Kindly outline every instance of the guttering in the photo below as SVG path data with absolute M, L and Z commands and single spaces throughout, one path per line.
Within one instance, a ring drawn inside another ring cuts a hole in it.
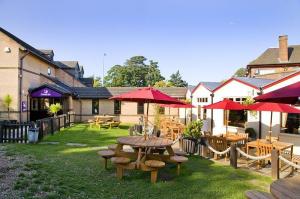
M 23 61 L 26 56 L 30 53 L 27 49 L 22 49 L 20 50 L 26 53 L 20 57 L 19 62 L 20 66 L 19 75 L 19 121 L 21 124 L 22 120 L 22 95 L 23 79 Z M 27 108 L 28 110 L 28 107 Z

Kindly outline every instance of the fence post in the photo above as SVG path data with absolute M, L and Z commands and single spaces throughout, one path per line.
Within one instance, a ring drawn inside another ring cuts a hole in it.
M 276 180 L 279 179 L 280 175 L 279 177 L 279 151 L 277 149 L 273 149 L 271 153 L 271 170 L 272 178 Z
M 58 121 L 58 131 L 60 131 L 60 117 L 57 117 Z
M 71 125 L 71 117 L 69 112 L 68 114 L 68 122 L 69 120 L 68 124 L 69 128 Z
M 233 168 L 237 169 L 237 155 L 236 144 L 232 144 L 230 148 L 230 164 Z
M 3 141 L 3 134 L 2 129 L 3 131 L 3 126 L 4 125 L 0 124 L 0 143 L 4 142 Z
M 51 132 L 52 136 L 54 133 L 54 124 L 53 120 L 55 119 L 51 118 L 50 118 Z
M 68 116 L 65 115 L 63 116 L 64 120 L 64 128 L 66 128 L 66 117 Z

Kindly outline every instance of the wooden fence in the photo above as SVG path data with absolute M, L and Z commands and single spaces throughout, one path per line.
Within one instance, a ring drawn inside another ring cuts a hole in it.
M 70 114 L 66 114 L 60 115 L 56 117 L 52 117 L 46 118 L 39 120 L 36 121 L 37 127 L 39 127 L 39 140 L 40 140 L 45 136 L 60 131 L 61 128 L 65 128 L 70 126 L 75 123 L 75 114 L 73 113 L 68 113 Z M 27 143 L 28 131 L 30 124 L 28 123 L 21 123 L 11 124 L 5 123 L 1 125 L 0 126 L 0 143 Z
M 30 125 L 27 123 L 22 123 L 20 124 L 4 124 L 0 126 L 0 143 L 27 143 L 27 138 L 28 130 Z

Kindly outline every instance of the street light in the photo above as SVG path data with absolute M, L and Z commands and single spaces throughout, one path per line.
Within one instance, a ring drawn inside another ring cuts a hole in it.
M 104 53 L 103 56 L 102 70 L 102 86 L 104 86 L 104 74 L 105 60 L 105 56 L 108 54 Z

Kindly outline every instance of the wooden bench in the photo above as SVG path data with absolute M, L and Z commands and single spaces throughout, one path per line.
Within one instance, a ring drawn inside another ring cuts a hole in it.
M 115 152 L 111 150 L 102 150 L 98 151 L 98 153 L 103 159 L 104 157 L 105 163 L 105 169 L 107 169 L 107 160 L 113 157 L 114 155 L 115 157 Z
M 117 178 L 121 180 L 123 176 L 124 172 L 124 167 L 125 167 L 130 163 L 130 159 L 125 157 L 113 157 L 111 158 L 112 164 L 113 162 L 116 166 L 116 170 L 117 168 L 116 172 Z
M 113 145 L 109 145 L 108 148 L 110 150 L 115 151 L 117 147 L 117 144 L 111 144 Z
M 147 160 L 146 162 L 145 160 L 145 165 L 151 168 L 151 181 L 152 183 L 156 183 L 157 179 L 158 169 L 159 169 L 165 166 L 165 163 L 161 161 L 155 160 Z
M 260 191 L 252 190 L 248 190 L 250 191 L 246 191 L 245 194 L 246 198 L 249 199 L 274 199 L 274 197 L 269 193 Z
M 175 155 L 180 156 L 185 156 L 189 155 L 185 152 L 178 149 L 173 149 L 173 150 L 175 154 Z
M 300 155 L 293 155 L 293 157 L 292 162 L 293 162 L 298 165 L 300 164 Z M 296 170 L 296 169 L 295 168 L 295 170 Z
M 188 159 L 187 157 L 175 155 L 176 156 L 171 156 L 170 159 L 171 161 L 177 164 L 177 175 L 180 175 L 180 170 L 181 164 L 189 160 Z

